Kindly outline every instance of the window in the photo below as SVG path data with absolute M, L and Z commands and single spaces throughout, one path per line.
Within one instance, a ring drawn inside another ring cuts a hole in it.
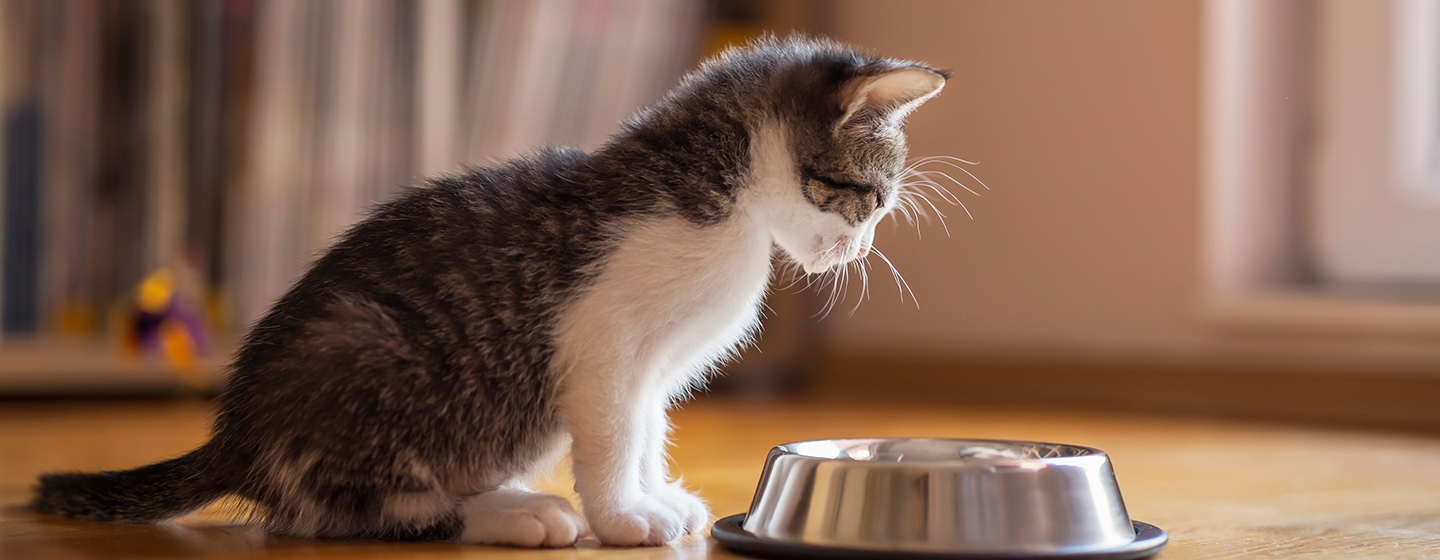
M 1312 238 L 1317 280 L 1336 286 L 1357 286 L 1380 292 L 1429 287 L 1440 284 L 1440 0 L 1396 0 L 1392 2 L 1329 1 L 1322 4 L 1319 18 L 1316 123 L 1317 133 L 1309 192 L 1314 194 Z
M 1249 0 L 1211 0 L 1207 3 L 1204 167 L 1206 308 L 1223 325 L 1404 336 L 1440 334 L 1440 0 L 1350 0 L 1253 2 Z

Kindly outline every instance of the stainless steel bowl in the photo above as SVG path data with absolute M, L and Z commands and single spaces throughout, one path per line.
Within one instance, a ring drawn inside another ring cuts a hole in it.
M 836 550 L 1053 557 L 1135 557 L 1151 554 L 1165 544 L 1164 532 L 1129 519 L 1108 455 L 1098 449 L 1062 444 L 1012 441 L 936 439 L 848 439 L 799 442 L 777 446 L 770 452 L 752 506 L 741 522 L 732 518 L 728 530 L 757 542 Z M 721 525 L 717 522 L 715 537 L 728 546 Z

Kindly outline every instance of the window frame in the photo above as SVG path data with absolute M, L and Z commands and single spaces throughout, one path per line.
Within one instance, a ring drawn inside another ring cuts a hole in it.
M 1202 313 L 1209 323 L 1222 330 L 1261 331 L 1294 334 L 1368 336 L 1387 338 L 1440 338 L 1440 302 L 1391 300 L 1337 293 L 1316 282 L 1313 250 L 1309 245 L 1305 181 L 1309 179 L 1310 142 L 1314 139 L 1313 57 L 1314 23 L 1322 6 L 1305 0 L 1254 2 L 1250 0 L 1207 0 L 1205 7 L 1204 83 L 1202 117 Z

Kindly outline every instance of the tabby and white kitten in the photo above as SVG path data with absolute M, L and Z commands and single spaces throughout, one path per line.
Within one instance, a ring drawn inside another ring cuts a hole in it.
M 211 441 L 185 456 L 127 471 L 42 476 L 34 506 L 39 511 L 94 520 L 152 522 L 175 518 L 228 494 L 249 499 L 272 532 L 291 535 L 391 539 L 441 539 L 525 546 L 568 546 L 589 529 L 608 545 L 659 545 L 704 527 L 711 517 L 706 504 L 668 476 L 666 458 L 668 408 L 753 335 L 775 244 L 810 274 L 831 270 L 868 253 L 877 222 L 897 206 L 906 153 L 902 118 L 942 89 L 948 74 L 919 64 L 870 56 L 826 40 L 764 40 L 708 62 L 594 153 L 555 148 L 493 167 L 435 179 L 374 210 L 327 251 L 250 331 L 232 366 Z M 569 448 L 584 519 L 561 497 L 532 492 L 521 481 L 554 463 Z

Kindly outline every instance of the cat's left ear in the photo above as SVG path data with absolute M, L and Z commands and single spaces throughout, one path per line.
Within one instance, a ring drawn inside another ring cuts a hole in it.
M 948 77 L 948 72 L 916 65 L 891 69 L 853 79 L 844 88 L 841 94 L 843 115 L 836 124 L 837 131 L 858 115 L 873 115 L 893 125 L 899 125 L 909 113 L 942 90 Z

